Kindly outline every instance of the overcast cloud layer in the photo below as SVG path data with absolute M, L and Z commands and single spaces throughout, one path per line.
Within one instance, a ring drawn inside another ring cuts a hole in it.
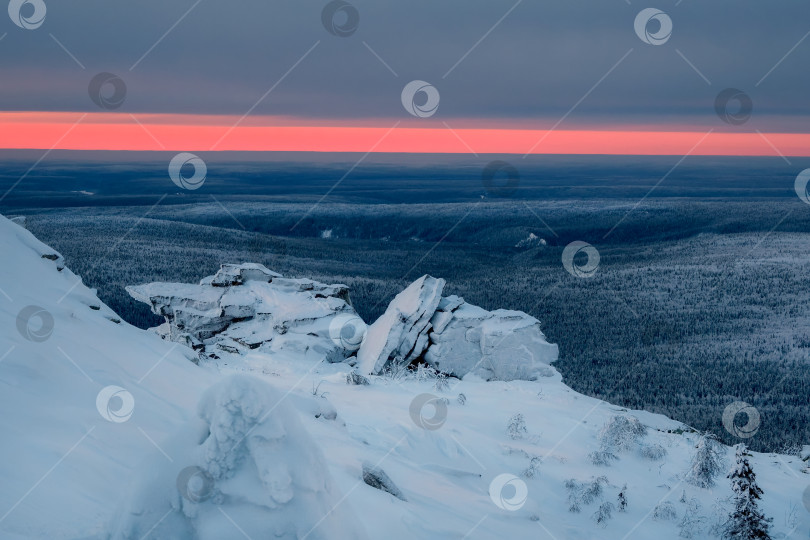
M 668 1 L 653 5 L 617 0 L 496 1 L 351 0 L 361 17 L 357 31 L 348 37 L 333 36 L 322 25 L 322 10 L 327 2 L 300 0 L 142 0 L 132 2 L 103 0 L 47 1 L 46 21 L 37 30 L 21 30 L 6 16 L 0 23 L 0 71 L 0 110 L 97 110 L 86 93 L 90 79 L 102 70 L 118 74 L 127 84 L 126 103 L 119 112 L 168 112 L 242 115 L 274 85 L 279 83 L 251 114 L 362 119 L 402 117 L 401 90 L 410 80 L 419 79 L 435 85 L 442 95 L 438 118 L 556 121 L 587 94 L 565 124 L 687 122 L 714 123 L 714 99 L 721 90 L 734 86 L 749 94 L 764 128 L 799 130 L 810 115 L 810 37 L 810 7 L 807 2 L 717 1 Z M 658 7 L 672 19 L 672 37 L 659 47 L 642 42 L 633 29 L 635 16 L 646 7 Z

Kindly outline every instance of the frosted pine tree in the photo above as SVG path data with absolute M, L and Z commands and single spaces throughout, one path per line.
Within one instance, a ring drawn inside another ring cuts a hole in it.
M 737 444 L 736 449 L 735 463 L 727 477 L 731 479 L 732 489 L 734 496 L 734 509 L 724 527 L 724 538 L 732 540 L 771 540 L 768 530 L 772 519 L 766 517 L 759 509 L 757 503 L 763 493 L 756 482 L 756 476 L 748 461 L 749 455 L 744 444 Z
M 715 478 L 720 471 L 721 467 L 721 458 L 720 447 L 713 435 L 707 434 L 701 438 L 699 442 L 689 470 L 686 476 L 686 481 L 695 486 L 702 488 L 712 488 L 715 484 Z

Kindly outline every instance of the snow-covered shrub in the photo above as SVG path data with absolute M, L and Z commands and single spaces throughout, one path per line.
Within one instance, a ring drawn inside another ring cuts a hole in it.
M 619 458 L 613 453 L 607 450 L 598 450 L 592 452 L 588 454 L 588 458 L 592 464 L 599 466 L 609 466 L 611 462 Z
M 663 459 L 667 454 L 667 450 L 662 446 L 658 444 L 654 444 L 648 445 L 644 444 L 639 447 L 639 454 L 646 459 L 655 461 Z
M 659 521 L 669 521 L 673 520 L 677 518 L 677 513 L 675 508 L 673 504 L 669 501 L 665 501 L 657 505 L 654 510 L 652 516 L 653 519 Z
M 510 438 L 514 440 L 523 439 L 528 433 L 524 416 L 520 413 L 517 413 L 510 418 L 507 427 L 507 432 Z
M 530 479 L 536 477 L 539 473 L 541 461 L 541 457 L 533 456 L 530 460 L 528 467 L 524 470 L 523 474 L 525 477 Z
M 626 495 L 627 489 L 626 483 L 622 488 L 617 497 L 618 501 L 618 512 L 625 512 L 627 507 L 627 499 Z
M 646 427 L 636 418 L 632 416 L 616 415 L 607 421 L 599 433 L 598 438 L 603 449 L 615 449 L 621 451 L 626 451 L 631 449 L 637 445 L 641 438 L 645 436 L 647 432 Z
M 571 478 L 565 482 L 565 486 L 568 491 L 569 512 L 580 513 L 582 505 L 588 505 L 600 498 L 603 492 L 603 486 L 608 485 L 608 480 L 604 475 L 587 482 L 579 482 Z
M 457 397 L 457 402 L 462 405 L 465 405 L 467 400 L 466 395 L 462 393 L 459 393 Z
M 703 436 L 698 443 L 696 452 L 692 460 L 689 471 L 686 473 L 685 481 L 695 486 L 702 488 L 712 488 L 715 484 L 715 478 L 720 471 L 722 466 L 722 449 L 716 440 L 713 435 L 708 434 Z
M 614 505 L 609 502 L 605 502 L 600 505 L 598 510 L 592 515 L 592 519 L 598 524 L 605 528 L 608 520 L 612 517 L 612 513 L 614 509 Z
M 449 384 L 447 376 L 443 373 L 437 373 L 436 380 L 434 384 L 434 389 L 437 391 L 444 391 L 449 389 Z

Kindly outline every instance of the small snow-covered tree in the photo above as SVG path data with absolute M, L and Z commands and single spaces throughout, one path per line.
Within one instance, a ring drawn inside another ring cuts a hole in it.
M 614 508 L 613 504 L 609 502 L 603 502 L 599 507 L 597 511 L 592 515 L 592 519 L 598 524 L 605 528 L 607 522 L 612 516 L 612 512 Z
M 631 450 L 647 432 L 646 427 L 636 418 L 632 416 L 616 415 L 611 418 L 604 426 L 601 430 L 598 437 L 603 450 L 615 449 L 621 451 Z
M 772 519 L 766 517 L 759 509 L 757 502 L 761 497 L 763 493 L 756 482 L 756 476 L 748 460 L 749 456 L 745 444 L 738 444 L 735 448 L 735 463 L 728 475 L 731 480 L 734 507 L 724 527 L 723 537 L 729 540 L 771 540 L 768 530 Z
M 715 478 L 720 471 L 722 464 L 722 457 L 720 445 L 712 434 L 705 434 L 698 443 L 697 449 L 693 457 L 691 465 L 685 479 L 688 483 L 701 488 L 712 488 L 715 484 Z

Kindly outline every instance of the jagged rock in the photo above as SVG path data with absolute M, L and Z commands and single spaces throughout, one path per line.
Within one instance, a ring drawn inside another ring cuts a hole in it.
M 364 483 L 374 488 L 388 493 L 403 501 L 407 501 L 401 490 L 397 487 L 387 474 L 383 470 L 365 462 L 362 467 L 362 475 Z
M 257 349 L 269 353 L 285 353 L 296 357 L 325 356 L 330 362 L 342 361 L 356 351 L 367 327 L 349 304 L 348 286 L 323 284 L 312 280 L 285 278 L 259 264 L 224 264 L 217 274 L 202 279 L 199 284 L 154 283 L 126 287 L 127 292 L 134 298 L 150 305 L 153 312 L 166 318 L 166 323 L 154 329 L 163 338 L 185 344 L 212 358 L 218 358 L 222 354 L 241 355 Z
M 499 309 L 491 312 L 467 303 L 459 296 L 448 296 L 440 301 L 432 319 L 432 330 L 430 334 L 430 344 L 424 356 L 425 361 L 440 371 L 459 377 L 472 373 L 487 380 L 533 380 L 551 373 L 549 365 L 558 358 L 558 345 L 548 343 L 540 327 L 539 321 L 523 312 Z
M 364 372 L 371 374 L 380 374 L 392 365 L 405 366 L 422 356 L 429 343 L 428 333 L 431 327 L 431 320 L 440 302 L 445 280 L 425 275 L 414 282 L 394 298 L 383 315 L 368 328 L 357 355 L 359 368 Z

